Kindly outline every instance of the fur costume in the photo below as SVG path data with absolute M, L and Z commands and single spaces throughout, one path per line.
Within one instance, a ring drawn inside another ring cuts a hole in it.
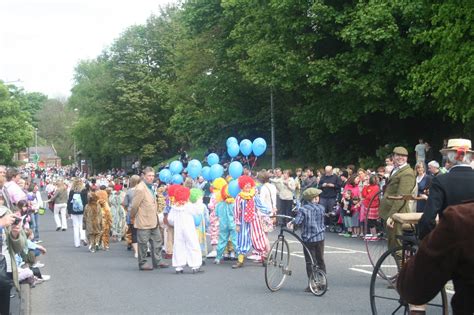
M 97 190 L 96 194 L 98 198 L 98 203 L 101 209 L 102 217 L 102 246 L 104 250 L 109 248 L 110 239 L 110 235 L 112 224 L 112 217 L 108 200 L 108 193 L 104 190 Z
M 83 218 L 83 225 L 85 228 L 88 241 L 91 251 L 95 251 L 100 243 L 102 232 L 102 217 L 101 208 L 98 204 L 98 197 L 93 191 L 89 196 L 88 204 L 85 206 Z

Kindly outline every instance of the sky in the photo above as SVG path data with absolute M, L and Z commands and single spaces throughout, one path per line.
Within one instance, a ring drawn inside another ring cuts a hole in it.
M 51 98 L 64 98 L 69 96 L 73 83 L 74 68 L 80 60 L 95 58 L 130 26 L 138 24 L 144 24 L 149 16 L 153 14 L 159 14 L 159 7 L 175 1 L 170 0 L 40 0 L 0 0 L 0 80 L 23 87 L 27 92 L 40 92 L 47 95 Z

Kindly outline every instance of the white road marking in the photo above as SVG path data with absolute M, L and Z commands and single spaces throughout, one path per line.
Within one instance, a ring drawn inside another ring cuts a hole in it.
M 370 271 L 365 270 L 357 268 L 349 268 L 349 269 L 354 271 L 363 273 L 367 274 L 372 275 L 372 272 Z

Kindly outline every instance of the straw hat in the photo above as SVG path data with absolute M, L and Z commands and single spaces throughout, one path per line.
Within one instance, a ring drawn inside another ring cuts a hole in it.
M 471 140 L 459 138 L 457 139 L 449 139 L 448 141 L 447 148 L 440 150 L 441 153 L 445 153 L 449 151 L 462 151 L 466 153 L 474 153 L 471 149 L 472 147 Z

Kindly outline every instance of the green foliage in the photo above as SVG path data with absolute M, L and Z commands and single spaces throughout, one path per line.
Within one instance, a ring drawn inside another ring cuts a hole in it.
M 21 110 L 21 104 L 26 103 L 21 93 L 15 94 L 11 94 L 7 86 L 0 82 L 0 164 L 11 164 L 12 162 L 13 155 L 28 146 L 33 137 L 33 130 L 30 123 L 31 119 L 30 113 Z
M 224 144 L 226 137 L 251 138 L 262 136 L 270 143 L 270 124 L 269 102 L 271 90 L 275 101 L 276 146 L 279 157 L 319 165 L 327 163 L 361 163 L 373 166 L 383 161 L 385 144 L 415 143 L 419 135 L 431 141 L 436 151 L 436 140 L 452 135 L 471 137 L 474 109 L 472 100 L 474 55 L 472 39 L 473 5 L 467 1 L 398 0 L 384 1 L 315 0 L 311 1 L 277 0 L 254 1 L 236 0 L 207 0 L 203 1 L 184 1 L 180 6 L 163 9 L 159 16 L 151 16 L 145 24 L 129 28 L 95 60 L 83 61 L 76 67 L 76 81 L 70 101 L 71 108 L 79 108 L 79 120 L 73 131 L 81 150 L 103 167 L 119 156 L 136 154 L 146 161 L 164 160 L 174 155 L 179 147 L 205 147 Z

